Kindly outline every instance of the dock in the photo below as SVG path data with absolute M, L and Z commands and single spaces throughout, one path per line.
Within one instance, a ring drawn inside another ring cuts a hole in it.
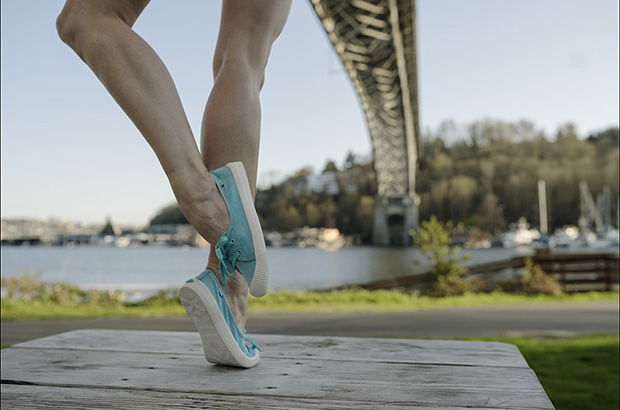
M 2 409 L 38 408 L 123 409 L 343 409 L 369 410 L 374 409 L 554 409 L 533 371 L 515 346 L 497 342 L 269 335 L 252 335 L 263 349 L 261 361 L 254 369 L 245 370 L 209 364 L 204 358 L 200 338 L 196 332 L 174 332 L 122 330 L 76 330 L 18 344 L 2 350 Z

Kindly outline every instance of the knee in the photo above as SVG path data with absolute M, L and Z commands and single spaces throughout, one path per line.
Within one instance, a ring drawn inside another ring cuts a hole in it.
M 98 20 L 97 10 L 89 1 L 77 0 L 67 0 L 64 7 L 56 21 L 56 26 L 57 32 L 61 40 L 77 52 L 78 50 L 78 45 L 87 34 L 95 28 Z
M 73 1 L 67 1 L 56 21 L 56 26 L 57 32 L 61 40 L 71 47 L 74 48 L 75 43 L 80 31 L 84 29 L 84 27 L 78 14 Z
M 265 75 L 266 61 L 252 56 L 248 53 L 239 52 L 239 47 L 222 53 L 216 52 L 213 61 L 213 73 L 215 81 L 221 76 L 227 74 L 243 78 L 244 80 L 249 81 L 256 86 L 258 92 L 261 90 L 265 80 Z
M 114 29 L 113 23 L 120 23 L 132 27 L 139 15 L 148 2 L 148 0 L 136 1 L 128 3 L 118 2 L 97 2 L 90 0 L 67 0 L 64 7 L 56 21 L 57 32 L 61 39 L 71 47 L 75 49 L 79 41 L 87 34 L 94 31 L 105 33 L 107 29 Z

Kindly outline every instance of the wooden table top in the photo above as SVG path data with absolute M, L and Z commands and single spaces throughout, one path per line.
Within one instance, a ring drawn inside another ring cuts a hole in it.
M 28 408 L 99 409 L 195 409 L 199 408 L 244 409 L 406 409 L 554 409 L 536 376 L 515 346 L 494 342 L 260 335 L 253 335 L 263 351 L 261 361 L 257 367 L 245 370 L 209 364 L 204 358 L 199 334 L 191 332 L 124 331 L 117 330 L 78 330 L 30 341 L 2 350 L 2 409 Z

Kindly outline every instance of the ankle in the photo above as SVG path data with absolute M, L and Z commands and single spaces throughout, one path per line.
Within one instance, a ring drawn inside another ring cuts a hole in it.
M 176 175 L 170 178 L 170 182 L 177 201 L 184 215 L 200 235 L 201 234 L 208 242 L 215 244 L 219 238 L 229 228 L 229 219 L 227 207 L 219 191 L 216 186 L 214 177 L 205 170 L 205 172 L 191 175 Z
M 214 247 L 220 237 L 230 228 L 230 219 L 226 204 L 217 187 L 213 177 L 203 166 L 204 172 L 181 173 L 176 171 L 174 175 L 168 175 L 170 183 L 180 208 L 186 219 L 201 236 Z
M 213 182 L 213 178 L 206 169 L 203 170 L 193 169 L 177 169 L 173 172 L 167 174 L 172 189 L 180 206 L 206 202 L 213 197 L 214 191 L 217 190 Z
M 234 297 L 241 297 L 247 300 L 247 297 L 249 293 L 249 288 L 244 276 L 238 273 L 235 273 L 234 277 L 226 277 L 226 289 L 228 290 L 228 294 Z M 219 264 L 219 260 L 216 259 L 216 261 L 209 260 L 209 261 L 205 269 L 210 270 L 214 273 L 223 289 L 225 288 L 220 274 Z
M 247 283 L 242 275 L 237 273 L 233 278 L 226 278 L 226 287 L 224 287 L 219 271 L 219 263 L 210 260 L 206 268 L 207 269 L 213 271 L 222 289 L 227 289 L 225 296 L 231 310 L 240 329 L 243 330 L 245 326 L 248 306 L 248 299 L 249 291 Z

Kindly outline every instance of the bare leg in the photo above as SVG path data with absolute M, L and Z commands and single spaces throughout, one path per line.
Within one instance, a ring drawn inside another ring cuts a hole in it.
M 214 62 L 215 84 L 205 112 L 202 135 L 203 157 L 199 152 L 172 79 L 160 58 L 131 28 L 150 0 L 68 0 L 57 22 L 59 35 L 89 66 L 141 132 L 156 154 L 169 180 L 182 211 L 197 231 L 210 243 L 215 243 L 228 228 L 230 222 L 224 202 L 208 172 L 232 161 L 242 161 L 247 170 L 251 188 L 255 192 L 260 122 L 260 107 L 258 94 L 262 86 L 265 68 L 271 45 L 282 29 L 290 7 L 290 1 L 274 0 L 255 2 L 237 0 L 224 2 L 221 27 Z M 244 327 L 247 308 L 247 283 L 238 275 L 227 284 L 231 294 L 227 296 L 240 328 Z M 219 265 L 215 254 L 211 251 L 208 267 L 219 274 Z
M 228 228 L 229 220 L 225 204 L 205 166 L 193 136 L 175 86 L 165 66 L 151 47 L 132 30 L 132 26 L 147 4 L 149 0 L 68 0 L 57 21 L 58 34 L 88 65 L 135 124 L 155 152 L 168 178 L 182 211 L 197 231 L 210 243 L 215 243 Z
M 244 164 L 253 194 L 256 188 L 258 152 L 260 135 L 260 108 L 259 93 L 263 85 L 265 69 L 272 44 L 283 29 L 290 9 L 290 0 L 264 0 L 258 1 L 236 0 L 224 0 L 220 27 L 213 65 L 215 82 L 206 106 L 202 126 L 201 145 L 204 162 L 207 168 L 216 169 L 232 161 L 240 161 Z M 240 274 L 227 282 L 229 291 L 228 300 L 234 315 L 242 330 L 245 323 L 247 309 L 248 285 Z M 217 257 L 212 252 L 209 257 L 208 268 L 219 273 Z

